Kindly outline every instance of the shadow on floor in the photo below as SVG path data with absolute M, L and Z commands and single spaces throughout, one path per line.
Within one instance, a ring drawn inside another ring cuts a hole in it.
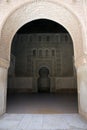
M 12 94 L 8 94 L 7 101 L 7 113 L 21 113 L 25 114 L 25 113 L 29 114 L 27 113 L 38 114 L 50 114 L 67 113 L 77 113 L 78 111 L 78 106 L 77 95 L 72 93 L 67 93 L 57 94 L 45 93 L 29 94 L 24 93 L 18 94 L 19 93 L 16 93 Z

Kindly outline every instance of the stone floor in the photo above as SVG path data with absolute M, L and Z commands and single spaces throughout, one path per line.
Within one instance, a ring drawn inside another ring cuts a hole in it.
M 77 95 L 73 94 L 11 94 L 13 95 L 8 95 L 7 106 L 7 113 L 1 116 L 0 119 L 0 130 L 87 130 L 87 121 L 82 118 L 77 112 L 77 105 L 78 107 L 77 99 Z M 66 113 L 68 114 L 65 114 Z
M 80 115 L 76 114 L 4 114 L 4 115 L 0 117 L 0 130 L 87 130 L 87 121 L 84 120 Z
M 67 114 L 72 113 L 77 113 L 78 111 L 78 106 L 77 95 L 72 93 L 68 93 L 56 94 L 44 93 L 41 93 L 37 94 L 12 94 L 8 95 L 7 106 L 7 113 L 13 113 L 18 114 L 16 113 L 22 114 L 20 113 L 24 114 L 28 114 L 26 113 L 31 114 L 58 114 L 69 113 Z

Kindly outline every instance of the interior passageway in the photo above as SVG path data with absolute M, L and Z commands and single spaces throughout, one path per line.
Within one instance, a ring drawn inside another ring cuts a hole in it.
M 39 20 L 30 21 L 32 22 L 28 23 L 18 30 L 18 31 L 15 35 L 12 43 L 11 52 L 11 58 L 10 67 L 8 73 L 8 83 L 7 104 L 7 113 L 41 113 L 45 114 L 52 113 L 77 113 L 78 111 L 77 86 L 76 72 L 73 60 L 74 54 L 73 47 L 73 43 L 71 38 L 68 32 L 64 27 L 57 23 L 53 21 L 45 19 L 37 19 Z

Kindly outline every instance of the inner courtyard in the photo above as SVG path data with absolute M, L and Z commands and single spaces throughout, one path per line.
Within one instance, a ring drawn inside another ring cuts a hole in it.
M 77 113 L 78 111 L 78 104 L 77 85 L 77 81 L 76 70 L 74 65 L 74 61 L 73 56 L 74 58 L 73 43 L 71 37 L 67 30 L 64 27 L 57 23 L 53 21 L 46 19 L 38 19 L 26 24 L 18 30 L 13 39 L 11 49 L 10 62 L 10 66 L 8 71 L 8 75 L 7 104 L 7 112 L 10 113 L 64 113 Z

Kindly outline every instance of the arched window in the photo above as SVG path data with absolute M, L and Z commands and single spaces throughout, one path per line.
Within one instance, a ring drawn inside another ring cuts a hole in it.
M 46 50 L 46 56 L 49 56 L 49 52 L 50 51 Z
M 33 56 L 36 56 L 36 49 L 34 49 L 33 52 Z
M 55 56 L 55 50 L 53 48 L 52 52 L 52 56 Z

